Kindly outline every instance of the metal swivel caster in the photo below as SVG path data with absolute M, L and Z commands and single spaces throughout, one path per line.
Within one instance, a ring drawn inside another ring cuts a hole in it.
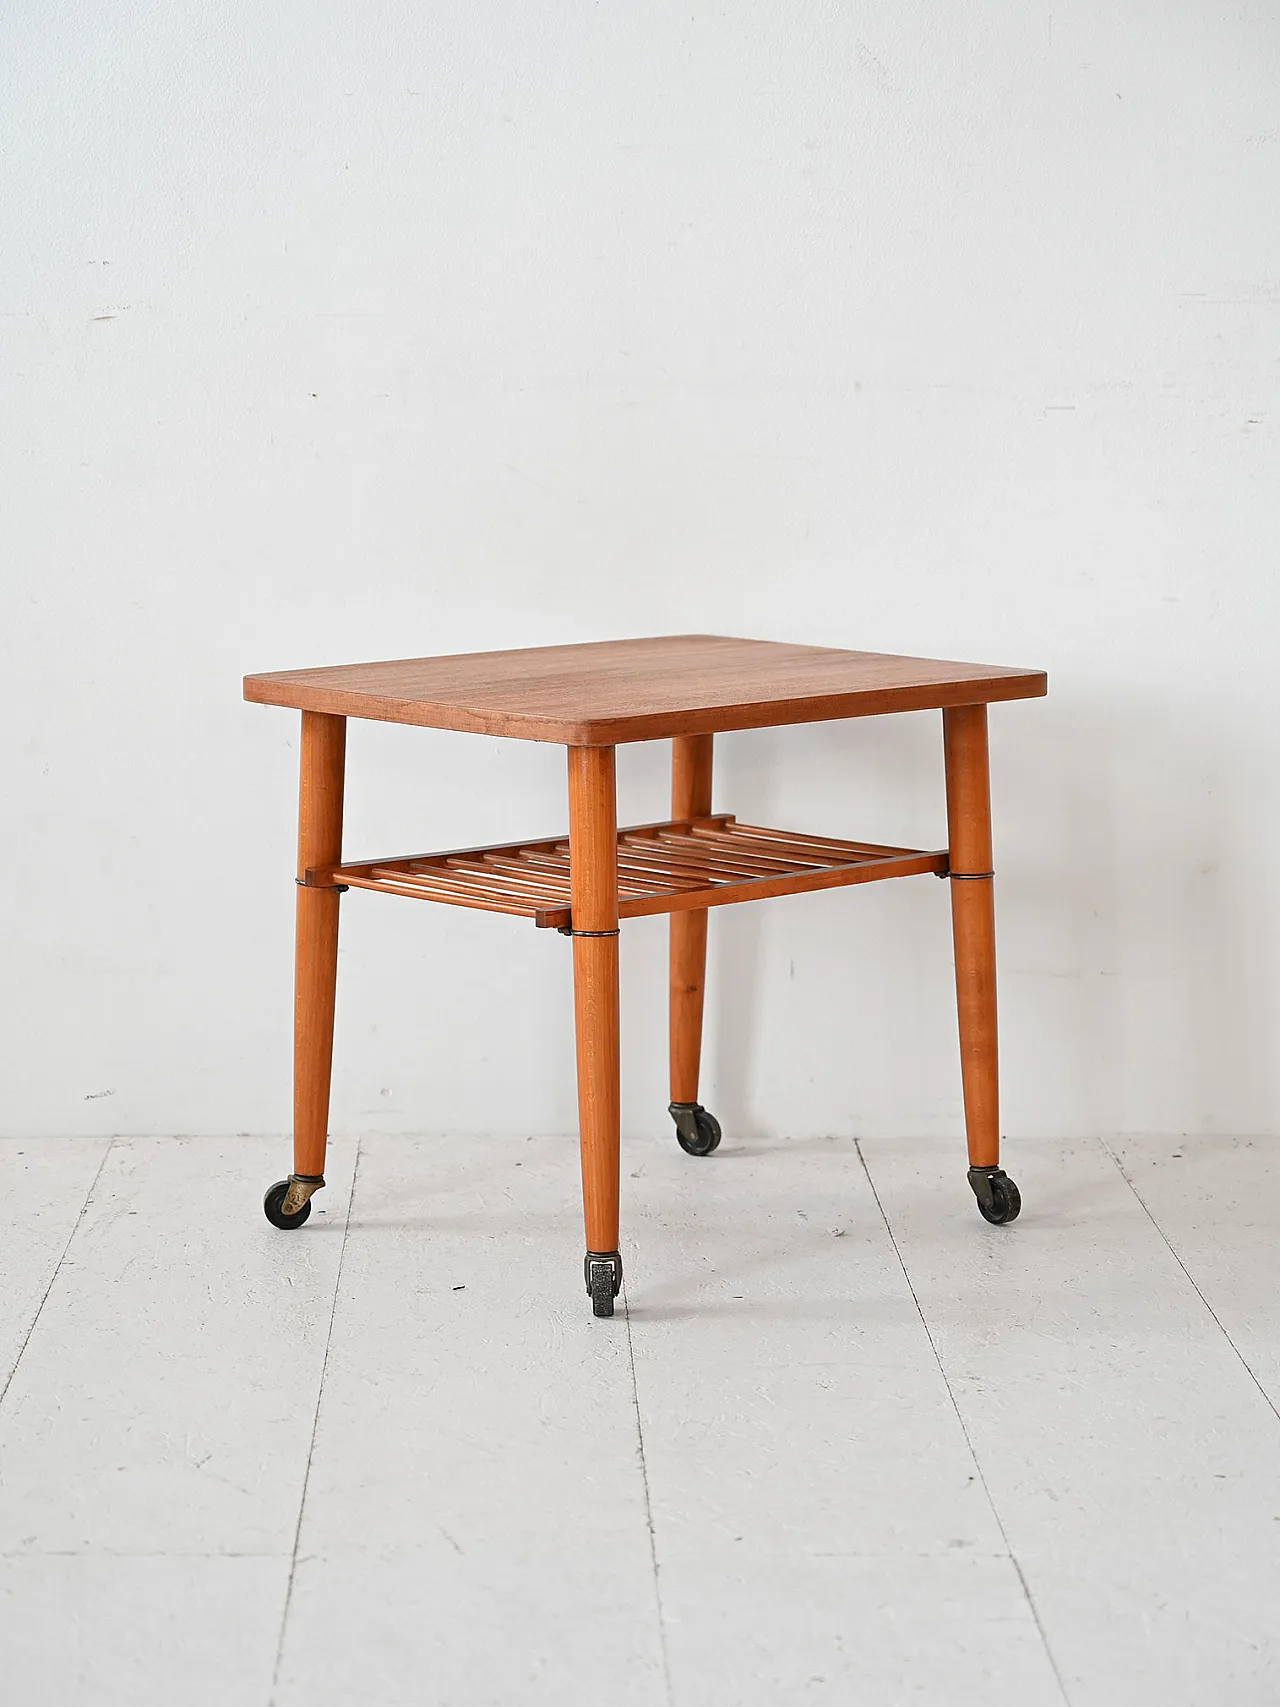
M 295 1174 L 270 1186 L 264 1197 L 263 1206 L 266 1217 L 275 1227 L 288 1230 L 300 1227 L 307 1219 L 311 1211 L 311 1196 L 325 1184 L 323 1177 L 300 1176 Z
M 669 1111 L 675 1123 L 678 1142 L 686 1153 L 696 1156 L 708 1156 L 717 1148 L 721 1140 L 721 1129 L 717 1120 L 699 1103 L 673 1103 L 669 1104 Z
M 609 1253 L 587 1253 L 584 1260 L 584 1274 L 587 1292 L 591 1299 L 594 1317 L 612 1317 L 614 1313 L 614 1301 L 620 1290 L 622 1282 L 622 1259 L 617 1251 Z
M 987 1222 L 995 1224 L 1005 1224 L 1017 1219 L 1021 1208 L 1021 1197 L 1016 1185 L 1000 1167 L 975 1167 L 968 1170 L 968 1181 L 975 1195 L 980 1213 Z

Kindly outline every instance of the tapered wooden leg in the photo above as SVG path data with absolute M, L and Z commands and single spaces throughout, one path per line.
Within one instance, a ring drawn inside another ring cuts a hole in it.
M 972 1166 L 996 1166 L 999 1161 L 998 1065 L 993 883 L 988 766 L 986 707 L 978 704 L 943 711 L 953 930 L 963 1092 L 969 1157 Z
M 670 915 L 670 1099 L 673 1104 L 697 1104 L 703 1019 L 708 910 L 704 909 L 675 912 Z M 713 735 L 680 736 L 673 739 L 671 819 L 682 820 L 710 814 L 712 791 Z
M 618 1253 L 619 1199 L 620 1068 L 615 754 L 612 748 L 569 747 L 568 754 L 570 867 L 579 1123 L 586 1249 L 586 1279 L 595 1315 L 610 1315 L 621 1280 L 621 1260 Z
M 296 919 L 294 1073 L 294 1170 L 304 1180 L 323 1179 L 327 1142 L 336 984 L 340 891 L 335 887 L 310 885 L 306 880 L 308 871 L 341 862 L 346 720 L 342 717 L 304 711 L 302 715 Z
M 985 1219 L 998 1222 L 1014 1220 L 1021 1203 L 1016 1188 L 1000 1169 L 1000 1142 L 993 874 L 986 706 L 978 705 L 945 709 L 943 714 L 953 934 L 963 1095 L 970 1174 L 969 1178 Z
M 692 1155 L 707 1156 L 720 1144 L 720 1124 L 697 1102 L 703 1021 L 708 914 L 706 908 L 670 914 L 670 1111 L 681 1147 Z M 677 821 L 706 815 L 711 811 L 713 737 L 709 734 L 673 738 L 671 817 Z

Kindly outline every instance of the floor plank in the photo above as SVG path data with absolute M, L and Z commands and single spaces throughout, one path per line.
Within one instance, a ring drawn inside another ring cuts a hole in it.
M 741 1549 L 718 1561 L 709 1550 L 664 1562 L 664 1598 L 675 1707 L 780 1707 L 819 1702 L 858 1707 L 1060 1707 L 1063 1700 L 1013 1564 L 1006 1556 L 962 1555 L 820 1557 L 814 1554 L 745 1554 Z
M 852 1140 L 737 1144 L 704 1161 L 684 1156 L 675 1145 L 650 1151 L 626 1186 L 635 1206 L 628 1297 L 675 1707 L 811 1701 L 886 1703 L 927 1699 L 947 1679 L 947 1702 L 1060 1707 L 1061 1696 L 1029 1606 Z
M 287 1166 L 287 1149 L 267 1140 L 116 1140 L 0 1412 L 0 1553 L 289 1554 L 292 1548 L 342 1242 L 352 1148 L 338 1145 L 310 1224 L 295 1235 L 271 1228 L 260 1210 L 261 1191 Z
M 1190 1139 L 1149 1138 L 1114 1140 L 1110 1146 L 1131 1186 L 1273 1405 L 1280 1411 L 1280 1288 L 1276 1285 L 1277 1253 L 1280 1248 L 1280 1139 L 1211 1137 Z
M 0 1139 L 0 1396 L 5 1391 L 59 1263 L 62 1258 L 109 1145 L 108 1139 L 76 1139 L 52 1141 Z
M 1023 1190 L 1023 1218 L 1011 1228 L 988 1227 L 976 1216 L 955 1145 L 864 1142 L 868 1166 L 995 1504 L 1023 1572 L 1073 1707 L 1127 1707 L 1137 1699 L 1184 1707 L 1229 1701 L 1236 1707 L 1275 1703 L 1279 1673 L 1275 1611 L 1280 1602 L 1280 1429 L 1278 1421 L 1100 1142 L 1013 1145 L 1008 1165 Z
M 576 1147 L 569 1141 L 368 1139 L 364 1145 L 308 1488 L 278 1696 L 279 1707 L 420 1707 L 425 1698 L 462 1707 L 605 1699 L 619 1707 L 659 1707 L 666 1697 L 625 1318 L 593 1320 L 583 1286 Z
M 0 1672 L 5 1700 L 17 1707 L 176 1707 L 267 1707 L 276 1639 L 288 1579 L 288 1562 L 284 1558 L 44 1556 L 0 1559 Z

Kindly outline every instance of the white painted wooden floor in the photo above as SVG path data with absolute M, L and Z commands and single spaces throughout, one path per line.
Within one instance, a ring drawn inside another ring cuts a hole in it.
M 373 1140 L 334 1147 L 327 1189 L 302 1232 L 278 1233 L 261 1217 L 261 1190 L 288 1169 L 285 1145 L 247 1140 L 0 1143 L 0 1694 L 8 1707 L 523 1707 L 784 1707 L 788 1702 L 955 1707 L 1245 1707 L 1280 1702 L 1280 1140 L 1015 1143 L 1006 1158 L 1026 1204 L 1015 1228 L 988 1228 L 972 1206 L 959 1144 L 832 1141 L 726 1145 L 710 1161 L 688 1159 L 662 1134 L 624 1147 L 627 1312 L 595 1322 L 581 1288 L 576 1152 L 571 1140 Z

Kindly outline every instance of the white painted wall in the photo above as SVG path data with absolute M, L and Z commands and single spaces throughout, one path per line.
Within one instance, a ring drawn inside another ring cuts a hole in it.
M 1280 1127 L 1276 521 L 1280 15 L 1270 3 L 880 0 L 686 4 L 82 3 L 18 0 L 4 21 L 2 264 L 4 551 L 4 1132 L 275 1132 L 287 1129 L 295 717 L 239 702 L 244 670 L 665 631 L 711 630 L 1048 667 L 1052 697 L 993 712 L 1007 1131 L 1273 1131 Z M 924 879 L 715 915 L 706 1097 L 732 1131 L 926 1133 L 960 1130 L 945 885 Z M 573 1130 L 568 945 L 519 922 L 353 894 L 345 903 L 334 1130 Z M 943 836 L 938 717 L 931 715 L 724 737 L 716 800 L 746 818 L 930 846 Z M 349 851 L 390 852 L 561 829 L 564 773 L 559 749 L 359 724 L 350 739 Z M 624 933 L 624 1113 L 628 1130 L 666 1132 L 664 924 L 644 920 Z M 622 753 L 623 817 L 664 811 L 666 748 Z

